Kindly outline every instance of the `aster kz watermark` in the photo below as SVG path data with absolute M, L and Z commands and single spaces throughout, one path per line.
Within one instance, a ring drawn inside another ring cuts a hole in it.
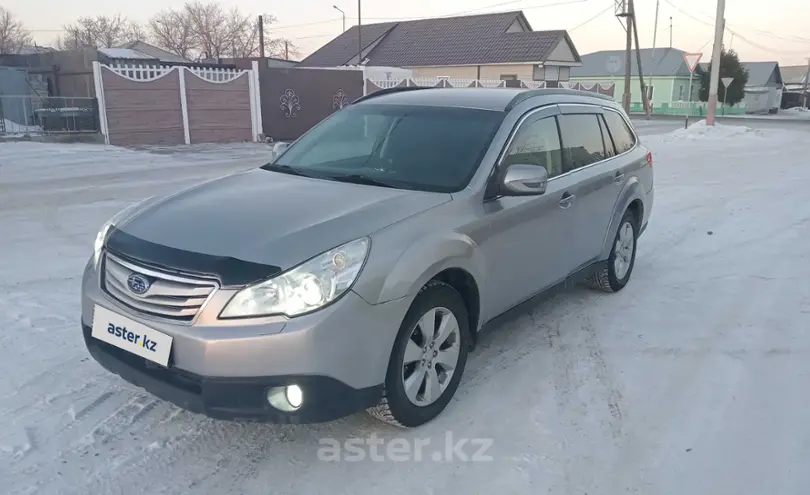
M 318 460 L 330 462 L 357 462 L 369 459 L 375 462 L 391 461 L 398 462 L 416 461 L 453 462 L 488 462 L 494 460 L 488 453 L 493 443 L 493 439 L 483 438 L 454 438 L 453 433 L 448 431 L 443 438 L 405 438 L 397 437 L 389 439 L 381 437 L 374 433 L 365 438 L 355 437 L 341 441 L 331 438 L 319 439 Z

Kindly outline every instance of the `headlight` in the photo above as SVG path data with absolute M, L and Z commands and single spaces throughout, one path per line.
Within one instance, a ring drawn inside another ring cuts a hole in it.
M 367 256 L 369 248 L 369 239 L 362 238 L 350 242 L 319 255 L 291 270 L 274 278 L 243 289 L 236 294 L 227 305 L 220 316 L 224 318 L 267 316 L 281 314 L 293 317 L 319 308 L 337 299 L 351 287 L 358 276 Z
M 136 207 L 151 199 L 153 197 L 150 197 L 130 205 L 121 210 L 102 225 L 96 236 L 94 243 L 94 249 L 93 262 L 95 267 L 98 268 L 98 264 L 100 260 L 100 256 L 110 230 L 121 221 L 125 219 L 128 214 Z

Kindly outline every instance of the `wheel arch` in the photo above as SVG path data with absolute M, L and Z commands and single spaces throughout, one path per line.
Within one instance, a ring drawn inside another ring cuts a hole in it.
M 476 333 L 480 325 L 481 309 L 481 289 L 486 279 L 486 266 L 476 243 L 470 237 L 453 232 L 451 235 L 423 238 L 413 243 L 389 268 L 379 294 L 379 303 L 405 297 L 413 297 L 431 280 L 441 281 L 451 286 L 461 294 L 468 308 L 472 333 Z
M 611 220 L 603 242 L 603 246 L 600 259 L 607 259 L 610 255 L 614 239 L 618 230 L 620 222 L 626 211 L 633 211 L 639 224 L 635 227 L 640 228 L 644 213 L 644 205 L 641 192 L 641 183 L 637 177 L 631 177 L 620 194 L 613 212 Z

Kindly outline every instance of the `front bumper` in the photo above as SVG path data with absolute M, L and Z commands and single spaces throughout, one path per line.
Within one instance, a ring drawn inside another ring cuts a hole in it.
M 296 423 L 329 421 L 373 405 L 379 400 L 391 351 L 400 324 L 410 304 L 408 297 L 372 306 L 351 290 L 339 300 L 317 312 L 295 318 L 275 317 L 220 321 L 218 314 L 236 290 L 219 289 L 210 299 L 193 322 L 183 324 L 145 315 L 119 302 L 101 288 L 98 271 L 88 262 L 82 283 L 82 324 L 85 342 L 91 354 L 103 367 L 142 388 L 183 408 L 216 418 Z M 168 367 L 164 367 L 94 338 L 90 334 L 96 305 L 114 312 L 173 337 Z M 304 402 L 299 410 L 287 413 L 268 405 L 266 394 L 267 388 L 297 384 L 304 391 Z
M 331 421 L 372 406 L 379 402 L 382 391 L 382 385 L 356 389 L 328 376 L 309 375 L 238 378 L 217 378 L 201 376 L 174 368 L 166 368 L 92 337 L 90 327 L 82 324 L 85 343 L 92 357 L 107 370 L 118 375 L 126 381 L 144 389 L 159 398 L 173 403 L 181 408 L 217 419 L 292 424 L 315 423 Z M 269 388 L 296 384 L 302 389 L 304 400 L 300 408 L 292 412 L 285 412 L 270 406 L 265 398 Z

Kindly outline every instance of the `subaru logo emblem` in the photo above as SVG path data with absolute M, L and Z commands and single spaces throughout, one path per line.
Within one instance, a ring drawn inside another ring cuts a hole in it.
M 141 274 L 133 273 L 128 277 L 127 282 L 128 287 L 131 292 L 137 295 L 142 295 L 146 293 L 149 289 L 151 284 L 149 280 Z

